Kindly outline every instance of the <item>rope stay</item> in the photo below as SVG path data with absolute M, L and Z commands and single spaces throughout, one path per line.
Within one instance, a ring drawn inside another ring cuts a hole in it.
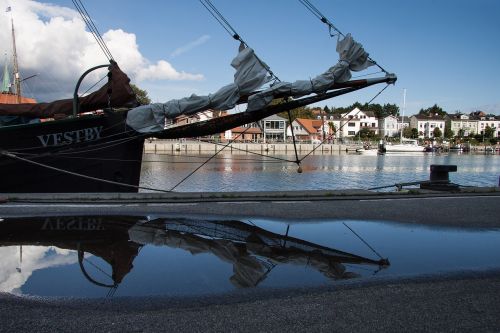
M 320 147 L 325 143 L 326 139 L 324 137 L 320 144 L 312 149 L 312 150 L 301 158 L 300 161 L 302 161 L 313 153 Z M 385 86 L 368 102 L 365 104 L 369 104 L 373 102 L 389 85 L 390 84 L 386 84 L 386 86 Z M 342 125 L 341 125 L 337 131 L 341 130 L 343 127 L 349 123 L 350 119 L 349 120 Z M 357 115 L 361 110 L 360 108 L 353 116 L 353 117 Z M 340 120 L 340 121 L 344 119 L 346 115 L 344 115 Z
M 344 222 L 343 221 L 343 225 L 347 228 L 357 237 L 374 253 L 381 259 L 381 263 L 385 264 L 385 263 L 389 264 L 388 260 L 383 258 L 371 245 L 367 242 L 357 233 L 349 226 Z
M 331 37 L 340 36 L 345 37 L 345 35 L 332 23 L 308 0 L 298 0 L 301 4 L 305 6 L 308 10 L 322 22 L 328 26 L 329 28 L 329 33 Z M 389 74 L 389 72 L 387 71 L 380 65 L 374 60 L 370 57 L 367 58 L 372 62 L 382 71 L 387 74 Z M 332 34 L 331 32 L 333 29 L 336 33 Z
M 207 10 L 228 33 L 234 39 L 239 41 L 246 47 L 250 47 L 230 24 L 218 9 L 212 4 L 210 0 L 198 0 Z M 259 62 L 268 72 L 272 78 L 276 82 L 282 82 L 274 73 L 268 65 L 263 61 L 255 54 L 256 58 Z
M 97 27 L 94 23 L 91 17 L 87 11 L 81 0 L 71 0 L 75 6 L 81 17 L 96 40 L 98 44 L 108 60 L 114 60 L 114 59 L 110 51 L 102 37 Z
M 247 127 L 244 131 L 237 135 L 234 139 L 228 140 L 228 143 L 223 146 L 219 151 L 217 151 L 205 161 L 192 171 L 168 191 L 171 192 L 190 177 L 204 166 L 213 159 L 221 152 L 231 144 L 238 138 L 247 132 L 250 128 L 251 127 Z

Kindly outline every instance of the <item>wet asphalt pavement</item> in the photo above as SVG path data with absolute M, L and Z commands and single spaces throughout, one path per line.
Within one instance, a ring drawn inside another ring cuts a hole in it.
M 500 328 L 500 272 L 490 272 L 442 277 L 431 277 L 408 280 L 393 280 L 351 283 L 325 288 L 278 291 L 271 290 L 254 293 L 238 292 L 203 298 L 122 298 L 107 300 L 51 299 L 21 297 L 0 295 L 0 332 L 36 331 L 41 332 L 216 332 L 224 331 L 245 332 L 330 332 L 334 331 L 349 332 L 428 332 L 432 331 L 447 332 L 498 332 Z
M 144 298 L 76 299 L 45 298 L 0 294 L 0 332 L 22 332 L 26 331 L 49 332 L 166 332 L 217 332 L 221 331 L 254 332 L 317 331 L 366 332 L 430 332 L 500 332 L 500 271 L 483 272 L 459 272 L 444 276 L 425 276 L 395 279 L 367 279 L 339 283 L 329 287 L 308 289 L 237 291 L 225 294 L 192 298 L 170 298 L 162 297 Z M 348 219 L 379 220 L 459 228 L 473 228 L 500 229 L 500 198 L 497 192 L 469 196 L 441 195 L 434 197 L 426 195 L 408 196 L 358 196 L 350 197 L 345 195 L 320 197 L 307 195 L 302 198 L 277 197 L 273 199 L 233 197 L 226 200 L 194 199 L 150 201 L 131 205 L 115 202 L 105 206 L 92 204 L 80 205 L 69 202 L 48 205 L 33 200 L 9 201 L 0 205 L 0 216 L 36 214 L 101 214 L 164 214 L 214 216 L 264 216 L 268 218 Z

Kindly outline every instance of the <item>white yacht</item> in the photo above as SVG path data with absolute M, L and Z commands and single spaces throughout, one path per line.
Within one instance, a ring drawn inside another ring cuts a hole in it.
M 396 144 L 387 144 L 383 147 L 385 147 L 385 152 L 425 152 L 425 147 L 418 144 L 418 141 L 415 139 L 409 139 L 403 138 L 400 143 Z

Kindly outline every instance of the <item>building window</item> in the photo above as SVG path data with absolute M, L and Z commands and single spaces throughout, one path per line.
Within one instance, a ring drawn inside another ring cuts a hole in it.
M 350 127 L 354 127 L 355 125 L 355 123 L 351 122 L 349 122 L 348 125 Z
M 355 135 L 355 131 L 348 131 L 348 135 L 350 135 L 354 136 Z

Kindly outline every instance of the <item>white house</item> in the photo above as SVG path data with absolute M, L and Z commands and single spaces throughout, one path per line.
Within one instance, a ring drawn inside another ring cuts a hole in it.
M 314 119 L 310 119 L 296 118 L 292 123 L 292 125 L 287 128 L 287 136 L 290 137 L 292 136 L 292 131 L 291 126 L 293 126 L 293 133 L 296 139 L 300 141 L 309 141 L 313 142 L 318 141 L 323 141 L 331 138 L 332 130 L 328 124 L 328 120 Z
M 500 137 L 500 120 L 493 116 L 483 116 L 485 117 L 481 117 L 478 121 L 478 128 L 477 133 L 480 134 L 484 134 L 485 132 L 486 127 L 489 127 L 493 129 L 494 133 L 494 137 Z
M 343 138 L 356 136 L 359 131 L 363 128 L 368 128 L 376 133 L 374 134 L 379 134 L 378 120 L 375 115 L 372 111 L 363 111 L 358 108 L 356 108 L 349 112 L 350 113 L 341 114 L 341 118 L 339 122 L 339 126 L 336 131 L 340 132 L 338 136 Z
M 391 115 L 388 116 L 380 119 L 379 120 L 379 127 L 380 135 L 384 137 L 392 137 L 398 135 L 399 135 L 399 122 L 398 117 Z
M 445 120 L 443 117 L 435 115 L 433 116 L 429 116 L 418 114 L 419 115 L 414 115 L 410 117 L 410 127 L 417 129 L 419 134 L 419 138 L 434 138 L 434 132 L 435 128 L 439 128 L 441 132 L 441 136 L 445 135 L 444 134 L 445 124 Z
M 458 114 L 450 116 L 450 129 L 453 131 L 454 135 L 459 135 L 460 131 L 463 130 L 463 136 L 472 136 L 478 133 L 478 120 L 468 115 L 464 114 Z

